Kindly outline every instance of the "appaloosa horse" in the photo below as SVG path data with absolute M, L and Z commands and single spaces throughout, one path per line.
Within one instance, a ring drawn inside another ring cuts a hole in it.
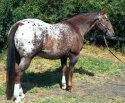
M 26 19 L 19 21 L 12 26 L 9 32 L 8 45 L 7 66 L 7 87 L 6 91 L 7 99 L 11 99 L 14 95 L 15 102 L 17 103 L 22 99 L 20 98 L 24 98 L 23 90 L 20 83 L 20 79 L 23 71 L 27 68 L 28 68 L 30 64 L 32 59 L 36 56 L 38 56 L 49 59 L 61 59 L 62 71 L 62 88 L 65 89 L 67 88 L 70 92 L 72 89 L 72 78 L 74 69 L 74 65 L 75 65 L 79 57 L 80 52 L 83 46 L 84 35 L 89 31 L 95 26 L 96 26 L 101 30 L 108 35 L 113 35 L 114 31 L 110 22 L 107 16 L 106 15 L 106 9 L 101 9 L 99 12 L 95 13 L 91 13 L 81 14 L 74 16 L 71 18 L 60 22 L 56 24 L 49 24 L 40 20 L 36 19 Z M 66 80 L 65 76 L 67 61 L 68 57 L 70 61 L 69 66 L 69 72 L 68 83 L 66 86 Z

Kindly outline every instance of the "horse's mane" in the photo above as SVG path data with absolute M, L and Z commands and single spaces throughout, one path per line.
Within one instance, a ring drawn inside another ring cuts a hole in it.
M 90 13 L 82 13 L 84 12 L 72 15 L 70 18 L 63 19 L 58 21 L 60 22 L 64 22 L 68 20 L 69 19 L 73 18 L 77 16 L 85 16 L 86 18 L 86 16 L 90 17 L 94 17 L 91 15 L 96 15 L 98 13 L 96 12 L 92 13 L 94 12 Z
M 76 14 L 71 17 L 75 16 L 84 15 L 82 16 L 87 16 L 95 14 L 97 14 L 97 12 L 93 12 L 85 13 L 87 12 L 83 12 Z

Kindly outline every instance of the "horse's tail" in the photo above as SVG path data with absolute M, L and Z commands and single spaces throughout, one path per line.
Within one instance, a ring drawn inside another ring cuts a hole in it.
M 9 38 L 8 36 L 8 47 L 7 62 L 7 75 L 6 73 L 7 77 L 7 82 L 6 93 L 7 99 L 11 99 L 13 96 L 14 89 L 15 77 L 15 51 L 16 53 L 15 49 L 16 51 L 15 47 L 14 40 L 15 33 L 20 24 L 21 23 L 15 23 L 17 24 L 13 25 L 8 34 Z

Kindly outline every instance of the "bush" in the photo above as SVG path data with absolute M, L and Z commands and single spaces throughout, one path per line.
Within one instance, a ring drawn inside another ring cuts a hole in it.
M 80 0 L 1 0 L 0 3 L 0 48 L 6 45 L 7 43 L 7 33 L 12 24 L 22 19 L 29 18 L 37 18 L 50 23 L 55 23 L 62 19 L 65 19 L 70 17 L 75 14 L 82 12 L 96 12 L 100 10 L 101 8 L 106 7 L 109 11 L 108 13 L 111 21 L 115 29 L 116 35 L 119 36 L 125 36 L 125 11 L 124 13 L 125 7 L 125 0 L 85 0 L 86 1 Z

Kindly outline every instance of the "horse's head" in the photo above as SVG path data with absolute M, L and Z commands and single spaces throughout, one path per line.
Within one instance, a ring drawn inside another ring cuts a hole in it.
M 112 25 L 107 15 L 106 16 L 107 11 L 108 10 L 104 8 L 102 9 L 101 9 L 97 15 L 96 19 L 97 18 L 96 26 L 99 30 L 104 31 L 102 32 L 106 34 L 106 35 L 111 37 L 114 36 L 114 30 Z

